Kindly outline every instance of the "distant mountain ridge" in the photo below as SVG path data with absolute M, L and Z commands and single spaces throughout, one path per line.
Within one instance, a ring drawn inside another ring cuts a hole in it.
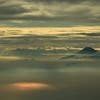
M 97 52 L 99 52 L 91 47 L 86 47 L 84 48 L 78 52 L 76 53 L 81 54 L 93 54 Z
M 100 58 L 100 53 L 96 50 L 91 47 L 86 47 L 76 53 L 72 55 L 68 56 L 65 56 L 60 59 L 66 59 L 70 58 L 75 59 L 79 59 L 92 58 Z

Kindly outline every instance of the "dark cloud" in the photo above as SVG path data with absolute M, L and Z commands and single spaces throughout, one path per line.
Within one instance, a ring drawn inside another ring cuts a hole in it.
M 16 5 L 12 6 L 14 5 L 10 6 L 0 6 L 0 14 L 2 14 L 5 18 L 6 15 L 12 15 L 12 16 L 16 14 L 19 14 L 27 12 L 27 10 L 26 10 L 20 6 Z M 8 17 L 9 17 L 10 16 L 8 16 Z
M 100 33 L 92 33 L 88 34 L 86 34 L 84 35 L 91 36 L 100 36 Z
M 59 2 L 65 2 L 74 3 L 78 3 L 87 1 L 94 2 L 100 2 L 100 0 L 27 0 L 25 1 L 32 2 L 44 2 L 48 3 Z
M 8 1 L 4 0 L 0 0 L 0 4 L 3 4 Z
M 10 5 L 7 4 L 7 1 L 3 2 L 1 0 L 2 4 L 0 6 L 0 20 L 21 20 L 44 21 L 59 21 L 80 22 L 91 22 L 96 23 L 100 22 L 100 17 L 99 4 L 100 4 L 99 0 L 87 0 L 89 1 L 78 0 L 74 1 L 76 0 L 29 0 L 23 1 L 23 4 L 21 1 L 13 3 L 12 0 L 10 0 Z M 46 3 L 48 4 L 43 4 Z

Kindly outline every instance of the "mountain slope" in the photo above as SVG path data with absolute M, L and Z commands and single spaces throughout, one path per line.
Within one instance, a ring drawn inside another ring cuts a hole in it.
M 100 58 L 100 53 L 96 50 L 91 47 L 86 47 L 76 53 L 72 55 L 68 56 L 65 56 L 60 59 L 70 59 L 68 58 L 75 59 L 83 59 L 90 58 L 88 59 L 93 58 Z
M 86 47 L 84 48 L 78 52 L 76 53 L 81 54 L 93 54 L 97 52 L 98 52 L 98 51 L 90 47 Z

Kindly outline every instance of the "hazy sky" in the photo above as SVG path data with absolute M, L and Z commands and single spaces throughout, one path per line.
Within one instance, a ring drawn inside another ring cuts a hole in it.
M 100 0 L 0 0 L 0 100 L 98 100 L 100 97 Z M 77 54 L 78 51 L 83 49 L 85 47 L 91 47 L 99 51 L 91 55 L 86 54 L 86 55 Z M 66 58 L 68 59 L 61 59 Z
M 43 27 L 49 26 L 47 27 L 60 26 L 60 27 L 67 26 L 67 27 L 74 26 L 81 26 L 79 25 L 88 26 L 100 26 L 100 0 L 0 0 L 0 27 L 38 27 L 45 26 Z

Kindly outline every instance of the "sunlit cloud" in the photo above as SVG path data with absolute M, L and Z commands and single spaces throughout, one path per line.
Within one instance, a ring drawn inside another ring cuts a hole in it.
M 15 83 L 2 86 L 5 88 L 9 88 L 7 89 L 11 88 L 11 90 L 15 90 L 13 89 L 18 90 L 40 90 L 49 89 L 53 89 L 53 87 L 51 85 L 43 83 L 32 83 L 23 82 L 19 83 Z
M 13 56 L 0 56 L 0 60 L 7 61 L 12 60 L 10 61 L 17 60 L 21 60 L 22 58 L 21 57 Z
M 70 28 L 66 27 L 68 28 L 62 27 L 64 28 L 58 27 L 60 28 L 54 27 L 56 28 L 51 27 L 47 28 L 46 27 L 42 28 L 39 27 L 35 28 L 8 28 L 10 27 L 6 28 L 8 27 L 2 28 L 0 28 L 0 33 L 1 31 L 0 35 L 1 33 L 3 37 L 3 35 L 6 36 L 17 36 L 28 35 L 26 34 L 30 35 L 28 34 L 33 35 L 31 34 L 36 35 L 45 35 L 50 34 L 48 35 L 57 34 L 67 34 L 72 33 L 70 34 L 75 33 L 75 34 L 78 33 L 76 34 L 81 33 L 95 33 L 100 32 L 100 27 L 98 26 L 79 26 L 75 27 L 68 27 Z

